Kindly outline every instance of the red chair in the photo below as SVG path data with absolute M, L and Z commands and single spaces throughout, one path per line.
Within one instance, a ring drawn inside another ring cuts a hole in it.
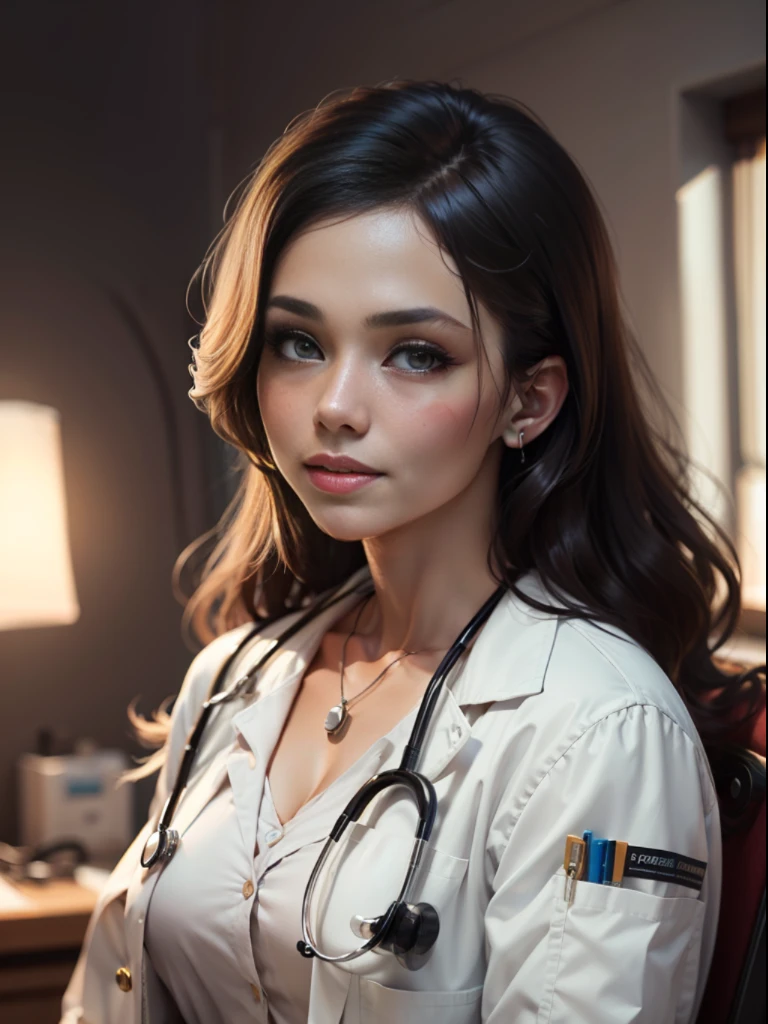
M 730 745 L 709 754 L 719 798 L 723 839 L 723 878 L 719 925 L 712 964 L 697 1024 L 764 1024 L 766 1017 L 765 964 L 766 920 L 766 766 L 766 716 L 764 688 L 761 712 L 750 723 L 733 734 Z

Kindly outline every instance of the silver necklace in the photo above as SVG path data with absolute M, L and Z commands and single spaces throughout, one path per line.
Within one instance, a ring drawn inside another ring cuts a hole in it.
M 340 673 L 340 682 L 341 698 L 340 703 L 330 709 L 325 720 L 325 729 L 331 735 L 336 734 L 343 726 L 348 716 L 347 708 L 364 696 L 382 677 L 394 664 L 406 657 L 417 652 L 406 652 L 395 659 L 384 668 L 365 689 L 350 700 L 344 696 L 344 673 L 346 665 L 346 655 L 347 645 L 350 639 L 355 632 L 362 613 L 373 594 L 361 605 L 351 631 L 345 639 L 342 649 L 342 653 Z

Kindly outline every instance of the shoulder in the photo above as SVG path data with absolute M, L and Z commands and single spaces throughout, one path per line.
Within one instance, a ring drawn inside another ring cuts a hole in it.
M 564 605 L 544 584 L 537 573 L 530 572 L 517 583 L 524 594 L 546 607 L 536 607 L 516 593 L 507 593 L 483 630 L 467 666 L 467 676 L 458 688 L 460 703 L 482 703 L 492 701 L 533 716 L 539 724 L 549 721 L 553 732 L 561 728 L 586 730 L 604 717 L 634 707 L 654 708 L 673 723 L 695 744 L 700 739 L 687 707 L 670 678 L 649 651 L 622 629 L 596 619 L 584 619 L 550 610 Z
M 671 680 L 648 651 L 626 633 L 606 623 L 552 616 L 550 620 L 552 639 L 540 678 L 529 683 L 526 694 L 493 703 L 494 715 L 478 718 L 477 728 L 487 735 L 489 754 L 488 775 L 494 777 L 495 820 L 491 831 L 502 846 L 526 808 L 557 807 L 568 805 L 583 806 L 585 820 L 596 817 L 593 804 L 615 809 L 616 801 L 657 808 L 658 814 L 676 813 L 701 817 L 716 813 L 716 792 L 709 762 L 695 724 Z M 508 665 L 514 666 L 511 649 Z M 540 637 L 550 636 L 543 628 Z
M 709 810 L 715 801 L 715 789 L 709 762 L 696 726 L 678 690 L 653 656 L 628 634 L 612 625 L 570 618 L 560 620 L 545 673 L 536 717 L 543 716 L 552 744 L 540 777 L 578 763 L 580 773 L 586 765 L 620 766 L 624 773 L 630 760 L 650 773 L 663 764 L 664 774 L 696 781 Z
M 257 635 L 255 622 L 240 625 L 214 638 L 193 657 L 185 674 L 178 694 L 172 707 L 169 735 L 166 741 L 172 756 L 178 755 L 194 722 L 199 714 L 201 706 L 206 699 L 220 668 L 250 634 Z
M 595 723 L 610 714 L 638 707 L 653 708 L 683 732 L 695 746 L 700 743 L 697 730 L 683 699 L 669 677 L 650 653 L 624 631 L 606 623 L 567 618 L 559 623 L 543 683 L 543 690 L 552 699 L 580 705 L 585 726 Z
M 614 775 L 619 765 L 625 772 L 628 761 L 662 764 L 680 777 L 697 778 L 709 806 L 713 801 L 714 786 L 708 760 L 694 722 L 675 685 L 650 652 L 623 630 L 599 620 L 590 621 L 534 608 L 515 595 L 509 595 L 496 617 L 476 668 L 461 690 L 459 704 L 492 700 L 493 715 L 477 722 L 477 729 L 486 736 L 501 781 L 508 779 L 521 797 L 532 792 L 542 780 L 567 766 L 581 776 L 587 765 Z M 531 576 L 526 585 L 542 603 L 561 606 L 561 602 L 546 592 Z
M 228 667 L 227 686 L 235 682 L 239 670 L 253 664 L 267 647 L 302 614 L 302 609 L 287 614 L 261 627 L 253 621 L 242 624 L 217 636 L 194 656 L 185 675 L 173 709 L 173 717 L 187 721 L 196 715 L 206 698 L 219 671 L 232 656 L 237 655 Z
M 183 710 L 189 703 L 197 707 L 204 701 L 219 669 L 245 638 L 256 630 L 255 623 L 245 623 L 217 636 L 195 655 L 188 668 L 174 706 L 174 713 Z

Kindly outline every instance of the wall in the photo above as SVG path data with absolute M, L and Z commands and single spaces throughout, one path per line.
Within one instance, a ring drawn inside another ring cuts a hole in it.
M 109 4 L 28 3 L 6 13 L 0 103 L 4 133 L 0 180 L 0 397 L 44 402 L 60 409 L 74 569 L 82 615 L 74 626 L 0 632 L 0 840 L 17 841 L 14 765 L 19 752 L 33 748 L 39 726 L 143 754 L 129 736 L 125 707 L 137 695 L 145 713 L 177 690 L 192 655 L 180 638 L 180 607 L 171 594 L 171 568 L 181 548 L 211 525 L 219 500 L 205 461 L 209 428 L 186 394 L 189 387 L 187 339 L 195 328 L 185 309 L 185 290 L 211 236 L 206 147 L 207 104 L 200 50 L 204 9 L 196 2 L 132 5 L 129 18 Z M 135 336 L 108 295 L 113 292 L 129 303 L 142 325 L 166 383 L 180 450 L 172 462 L 157 382 Z M 137 823 L 144 820 L 152 783 L 142 783 L 136 793 Z M 174 497 L 178 477 L 181 502 Z
M 686 424 L 684 364 L 682 344 L 676 191 L 715 158 L 716 149 L 722 164 L 722 142 L 715 137 L 722 129 L 716 100 L 755 85 L 765 73 L 765 5 L 757 2 L 630 0 L 481 64 L 461 68 L 458 72 L 480 88 L 519 94 L 537 111 L 583 167 L 600 198 L 609 221 L 620 264 L 623 292 L 632 324 L 682 426 Z M 729 467 L 724 459 L 723 481 L 730 485 Z

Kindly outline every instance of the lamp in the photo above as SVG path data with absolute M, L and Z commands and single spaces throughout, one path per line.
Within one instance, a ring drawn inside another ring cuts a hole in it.
M 56 409 L 40 404 L 22 401 L 0 401 L 0 630 L 73 623 L 79 618 L 80 612 L 74 581 L 68 538 L 59 414 Z

